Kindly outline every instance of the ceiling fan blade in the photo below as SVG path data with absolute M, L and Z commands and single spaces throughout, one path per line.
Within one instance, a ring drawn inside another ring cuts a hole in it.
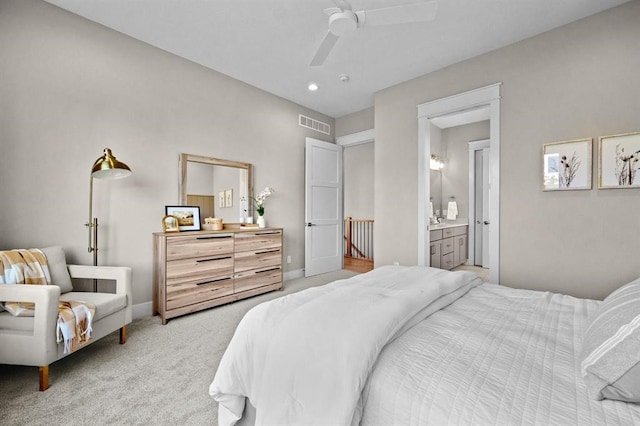
M 321 44 L 312 60 L 310 64 L 312 66 L 317 66 L 322 65 L 332 49 L 336 43 L 339 37 L 330 32 L 328 32 Z
M 430 21 L 435 19 L 438 7 L 438 1 L 430 1 L 418 3 L 356 12 L 359 26 L 378 26 Z

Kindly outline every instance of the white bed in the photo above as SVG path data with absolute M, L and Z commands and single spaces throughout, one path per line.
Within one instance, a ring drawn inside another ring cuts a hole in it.
M 222 360 L 209 392 L 219 403 L 219 426 L 233 424 L 242 416 L 242 423 L 270 424 L 455 425 L 510 425 L 529 424 L 552 425 L 640 425 L 640 404 L 597 399 L 583 378 L 581 349 L 586 328 L 602 303 L 555 294 L 515 289 L 482 283 L 471 273 L 453 273 L 430 268 L 388 266 L 358 276 L 268 302 L 250 311 L 240 324 Z

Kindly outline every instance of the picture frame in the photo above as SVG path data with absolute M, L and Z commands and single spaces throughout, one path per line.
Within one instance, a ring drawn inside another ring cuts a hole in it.
M 640 188 L 640 132 L 603 136 L 599 139 L 598 189 L 608 189 L 615 188 L 619 189 Z
M 226 207 L 225 191 L 219 191 L 218 198 L 218 208 L 222 208 Z
M 172 215 L 165 215 L 162 219 L 162 226 L 163 232 L 167 233 L 174 232 L 179 232 L 180 230 L 178 219 L 176 216 Z
M 584 190 L 588 190 L 592 189 L 592 155 L 593 138 L 585 138 L 579 139 L 547 143 L 543 145 L 543 191 Z
M 233 205 L 233 191 L 232 189 L 228 189 L 224 191 L 225 199 L 225 206 L 228 207 L 232 207 Z
M 171 215 L 176 217 L 180 231 L 197 231 L 201 230 L 200 210 L 199 206 L 165 206 L 166 215 Z

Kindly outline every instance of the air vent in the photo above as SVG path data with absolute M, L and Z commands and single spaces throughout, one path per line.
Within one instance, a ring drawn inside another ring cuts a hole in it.
M 300 114 L 299 117 L 299 125 L 308 128 L 322 133 L 330 136 L 331 130 L 330 125 Z

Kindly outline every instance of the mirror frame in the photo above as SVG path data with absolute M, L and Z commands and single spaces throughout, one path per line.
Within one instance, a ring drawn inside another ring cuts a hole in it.
M 187 168 L 188 162 L 193 162 L 230 167 L 247 170 L 248 194 L 253 194 L 253 167 L 251 163 L 247 163 L 228 160 L 191 154 L 181 153 L 180 156 L 180 173 L 179 196 L 179 201 L 180 205 L 187 205 Z

